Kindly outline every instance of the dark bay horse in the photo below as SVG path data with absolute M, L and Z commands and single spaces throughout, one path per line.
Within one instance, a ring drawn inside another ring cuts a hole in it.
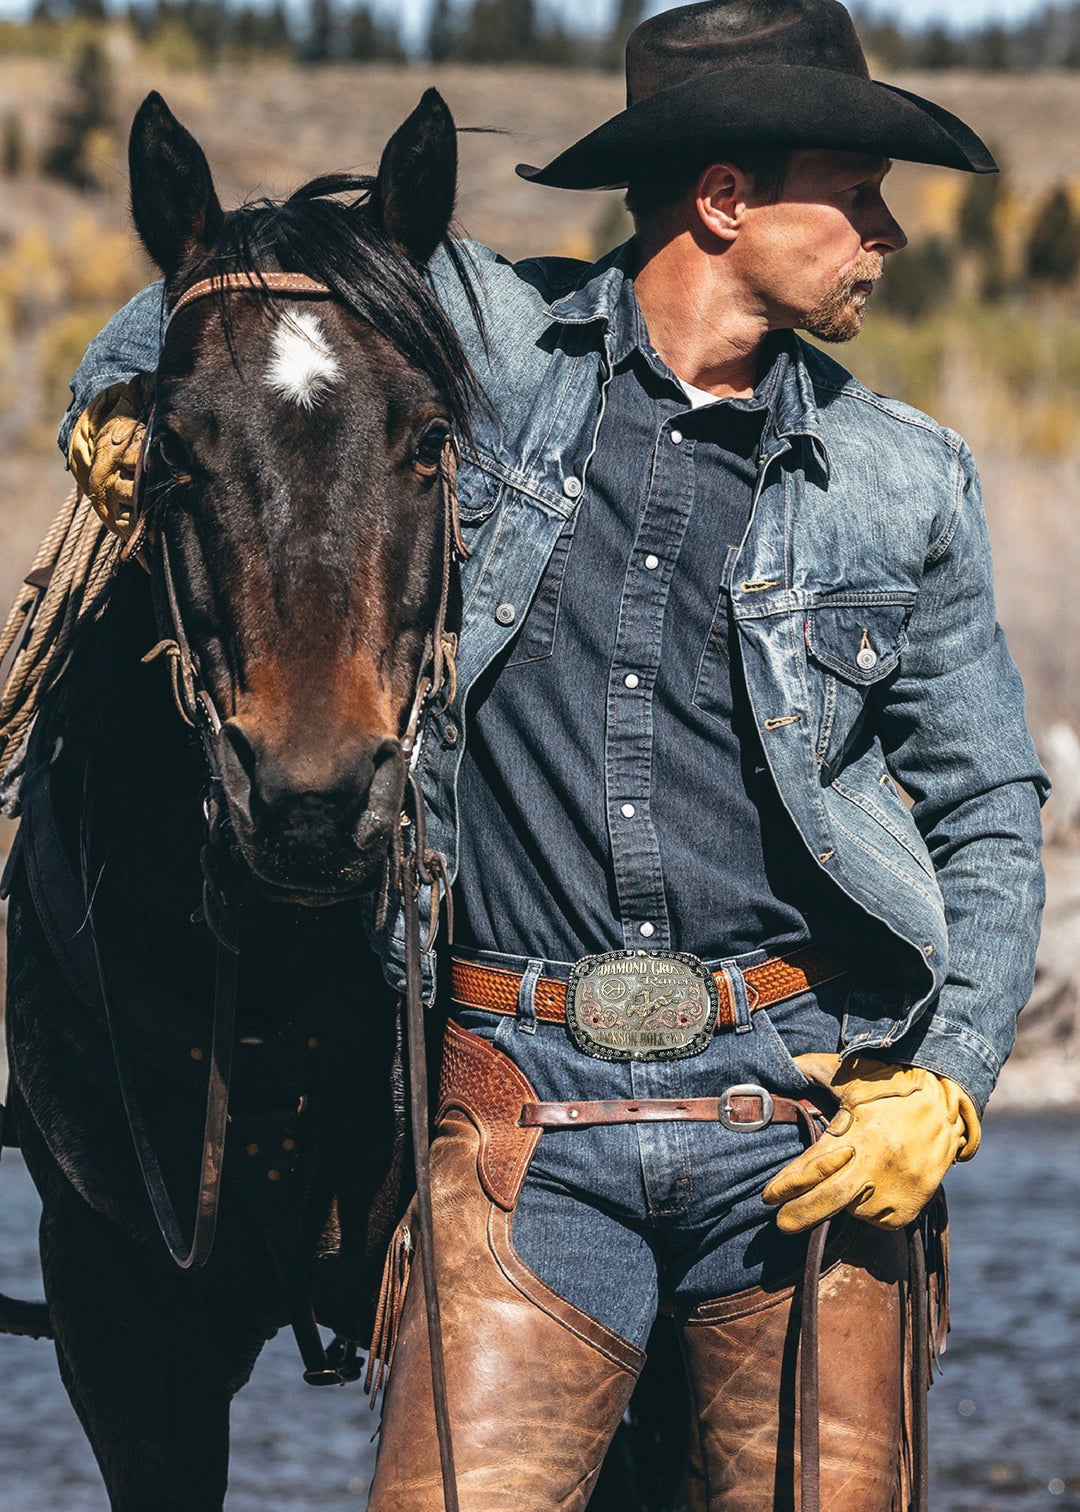
M 25 791 L 23 858 L 11 882 L 8 1016 L 14 1124 L 43 1205 L 40 1253 L 62 1376 L 119 1512 L 220 1509 L 226 1486 L 229 1399 L 248 1377 L 263 1342 L 309 1299 L 319 1321 L 350 1341 L 366 1341 L 386 1233 L 399 1215 L 407 1179 L 398 1016 L 362 927 L 361 899 L 379 888 L 404 801 L 406 728 L 443 591 L 445 514 L 440 462 L 451 430 L 467 431 L 468 366 L 421 270 L 447 232 L 456 188 L 456 135 L 448 109 L 432 90 L 388 143 L 376 179 L 321 178 L 282 202 L 222 212 L 202 150 L 155 95 L 136 115 L 130 149 L 134 220 L 164 278 L 167 308 L 208 277 L 240 276 L 240 286 L 189 302 L 168 325 L 143 469 L 150 574 L 133 561 L 118 572 L 107 609 L 38 719 Z M 184 1272 L 172 1263 L 155 1223 L 129 1131 L 102 1002 L 105 987 L 149 1145 L 175 1208 L 190 1232 L 210 1051 L 216 947 L 204 920 L 222 851 L 228 888 L 241 892 L 237 1023 L 222 1202 L 210 1262 Z M 181 723 L 165 671 L 140 659 L 174 629 L 174 605 L 221 726 L 208 737 L 219 773 L 217 835 L 208 843 L 204 814 L 209 768 L 198 737 Z M 325 284 L 331 297 L 284 296 L 242 281 L 284 270 Z
M 382 887 L 406 787 L 405 732 L 444 598 L 449 529 L 440 468 L 450 433 L 466 436 L 473 388 L 461 349 L 422 272 L 448 233 L 456 186 L 456 130 L 442 99 L 432 90 L 387 144 L 376 178 L 319 178 L 286 200 L 222 212 L 202 150 L 154 94 L 141 107 L 131 133 L 132 207 L 141 239 L 164 274 L 168 325 L 143 468 L 148 574 L 133 561 L 118 572 L 106 610 L 37 720 L 25 784 L 21 860 L 11 875 L 8 1023 L 14 1124 L 43 1205 L 41 1259 L 62 1378 L 97 1456 L 115 1512 L 218 1512 L 226 1492 L 229 1400 L 247 1379 L 266 1338 L 305 1311 L 346 1341 L 366 1342 L 384 1249 L 411 1186 L 399 1011 L 363 932 L 364 900 Z M 190 1270 L 174 1265 L 157 1228 L 124 1105 L 109 1017 L 161 1180 L 191 1236 L 213 1023 L 222 898 L 240 898 L 237 1023 L 221 1204 L 210 1261 Z M 665 1506 L 673 1452 L 663 1426 L 678 1401 L 672 1360 L 646 1375 L 660 1405 L 617 1441 L 592 1504 L 622 1512 Z M 184 689 L 141 659 L 182 627 L 215 718 L 204 745 L 177 715 Z M 284 271 L 321 284 L 329 298 L 252 285 Z M 209 277 L 231 286 L 191 300 Z

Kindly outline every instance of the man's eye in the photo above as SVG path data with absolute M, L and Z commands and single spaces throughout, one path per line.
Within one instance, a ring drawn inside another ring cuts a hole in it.
M 428 473 L 437 469 L 445 446 L 450 436 L 450 427 L 443 422 L 436 422 L 428 427 L 417 443 L 415 458 L 417 466 Z

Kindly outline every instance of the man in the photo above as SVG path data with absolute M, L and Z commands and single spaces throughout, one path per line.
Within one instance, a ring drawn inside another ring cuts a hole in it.
M 822 1507 L 877 1512 L 902 1505 L 904 1236 L 954 1160 L 976 1153 L 980 1118 L 1031 986 L 1041 895 L 1039 803 L 1047 787 L 1024 725 L 1022 691 L 994 617 L 987 539 L 974 466 L 963 441 L 919 413 L 870 393 L 793 330 L 836 342 L 856 335 L 885 259 L 906 242 L 881 195 L 892 158 L 992 172 L 984 144 L 941 107 L 871 81 L 849 17 L 836 0 L 707 0 L 648 20 L 628 43 L 628 109 L 528 178 L 569 188 L 628 187 L 636 238 L 591 269 L 547 258 L 512 266 L 480 247 L 472 255 L 489 334 L 485 345 L 448 258 L 437 255 L 431 275 L 467 344 L 490 401 L 458 479 L 468 546 L 457 699 L 426 733 L 421 760 L 431 843 L 449 858 L 461 920 L 450 975 L 442 1116 L 431 1159 L 460 1501 L 466 1512 L 582 1508 L 638 1373 L 657 1308 L 673 1310 L 697 1406 L 709 1512 L 791 1507 L 799 1487 L 793 1342 L 807 1229 L 836 1214 L 819 1300 Z M 114 512 L 125 488 L 116 463 L 132 431 L 119 384 L 155 366 L 157 307 L 151 294 L 121 313 L 87 353 L 65 432 L 75 470 Z M 441 1508 L 420 1278 L 415 1265 L 400 1323 L 371 1508 Z M 395 917 L 379 942 L 391 981 L 401 984 L 402 925 Z M 810 1149 L 800 1119 L 815 1101 L 837 1114 Z M 403 1225 L 390 1264 L 405 1268 L 412 1240 Z

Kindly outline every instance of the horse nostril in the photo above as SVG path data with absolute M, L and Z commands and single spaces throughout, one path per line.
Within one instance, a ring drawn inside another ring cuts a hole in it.
M 227 742 L 250 786 L 254 787 L 258 758 L 257 750 L 253 739 L 246 731 L 240 719 L 232 717 L 223 724 L 221 734 Z

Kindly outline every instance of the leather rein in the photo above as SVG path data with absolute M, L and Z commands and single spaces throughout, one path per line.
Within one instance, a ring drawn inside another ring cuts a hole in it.
M 165 655 L 169 664 L 174 701 L 184 723 L 199 731 L 210 772 L 210 793 L 204 806 L 209 836 L 203 851 L 203 914 L 217 941 L 211 1058 L 195 1216 L 189 1243 L 172 1204 L 138 1102 L 111 1003 L 105 961 L 94 926 L 93 893 L 85 829 L 82 841 L 83 882 L 101 992 L 126 1115 L 152 1211 L 170 1255 L 182 1271 L 205 1267 L 214 1243 L 222 1185 L 240 953 L 239 905 L 235 893 L 224 890 L 211 862 L 226 809 L 214 744 L 223 724 L 186 634 L 164 530 L 157 530 L 164 593 L 172 632 L 142 659 L 147 663 Z M 406 798 L 413 812 L 404 812 L 387 859 L 384 904 L 392 887 L 400 892 L 405 922 L 406 1010 L 413 1145 L 417 1184 L 418 1223 L 427 1303 L 434 1394 L 446 1512 L 458 1512 L 448 1411 L 435 1265 L 429 1167 L 429 1108 L 421 958 L 431 948 L 442 901 L 446 902 L 451 931 L 450 896 L 445 859 L 427 848 L 424 805 L 417 773 L 420 739 L 427 718 L 455 699 L 457 636 L 447 626 L 455 565 L 469 556 L 460 529 L 456 481 L 457 451 L 449 438 L 438 463 L 444 506 L 442 566 L 436 617 L 426 639 L 416 686 L 400 743 L 407 766 Z M 268 294 L 283 298 L 335 299 L 332 288 L 303 274 L 270 271 L 258 274 L 234 273 L 202 280 L 185 291 L 170 311 L 164 334 L 179 313 L 197 301 L 224 293 Z M 305 1293 L 291 1321 L 310 1384 L 338 1384 L 357 1375 L 355 1363 L 328 1356 Z M 152 509 L 146 503 L 148 451 L 154 439 L 155 408 L 151 409 L 136 471 L 134 489 L 135 524 L 121 557 L 143 559 L 150 538 Z M 422 886 L 431 886 L 431 929 L 426 944 L 421 941 L 419 898 Z

